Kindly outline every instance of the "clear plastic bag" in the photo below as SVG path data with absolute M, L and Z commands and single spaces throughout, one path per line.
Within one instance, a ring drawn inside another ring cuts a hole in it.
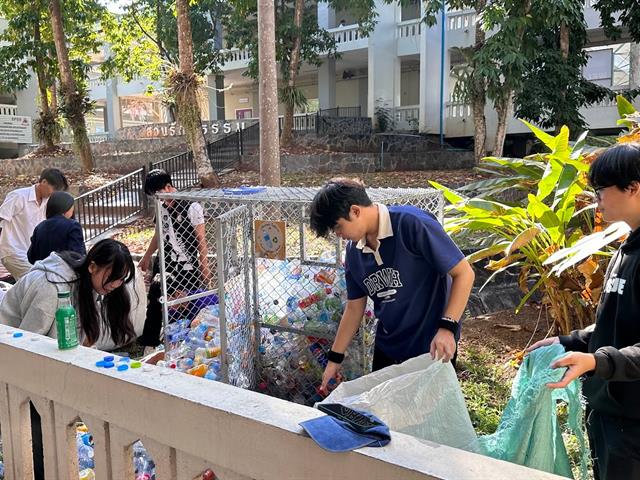
M 418 438 L 453 447 L 474 451 L 477 438 L 466 407 L 464 398 L 452 365 L 431 360 L 429 353 L 397 365 L 391 366 L 354 380 L 340 384 L 322 403 L 338 403 L 370 412 L 382 419 L 392 430 L 412 435 Z

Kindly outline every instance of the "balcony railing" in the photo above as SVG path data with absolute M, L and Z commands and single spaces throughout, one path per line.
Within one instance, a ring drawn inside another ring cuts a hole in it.
M 396 28 L 396 36 L 398 39 L 405 38 L 411 38 L 420 36 L 422 32 L 422 23 L 421 19 L 414 19 L 405 21 L 398 24 Z
M 466 103 L 458 102 L 448 102 L 446 105 L 446 118 L 468 118 L 472 116 L 471 105 Z
M 11 116 L 16 116 L 17 112 L 17 106 L 16 105 L 4 104 L 0 104 L 0 115 Z
M 6 480 L 21 480 L 34 477 L 29 401 L 33 403 L 41 418 L 45 474 L 50 479 L 78 479 L 78 459 L 76 453 L 75 422 L 84 421 L 93 437 L 96 480 L 134 480 L 132 446 L 139 438 L 154 460 L 157 478 L 182 480 L 201 479 L 202 472 L 210 468 L 219 480 L 262 480 L 346 478 L 432 480 L 512 479 L 549 480 L 559 477 L 433 443 L 422 442 L 411 436 L 393 432 L 391 444 L 383 448 L 365 448 L 349 453 L 337 454 L 324 451 L 303 434 L 299 422 L 322 415 L 319 411 L 247 390 L 153 366 L 123 371 L 95 367 L 105 353 L 82 347 L 65 351 L 58 350 L 56 340 L 27 332 L 20 338 L 13 337 L 14 328 L 0 325 L 0 374 L 0 421 Z
M 403 106 L 394 108 L 394 117 L 396 124 L 396 128 L 402 130 L 418 130 L 419 124 L 419 105 L 414 105 L 410 106 Z
M 474 27 L 476 23 L 476 12 L 460 12 L 458 13 L 451 13 L 447 15 L 447 21 L 446 27 L 448 31 L 467 30 Z

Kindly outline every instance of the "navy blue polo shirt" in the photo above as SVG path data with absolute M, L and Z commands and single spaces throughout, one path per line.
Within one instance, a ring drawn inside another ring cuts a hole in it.
M 437 325 L 444 312 L 450 287 L 450 278 L 447 273 L 465 257 L 434 216 L 413 206 L 385 206 L 378 203 L 379 215 L 378 249 L 374 252 L 366 245 L 364 239 L 357 243 L 351 242 L 347 244 L 345 266 L 348 299 L 352 300 L 368 296 L 373 299 L 375 316 L 379 319 L 376 336 L 376 347 L 393 360 L 402 361 L 429 352 L 430 344 L 438 329 Z

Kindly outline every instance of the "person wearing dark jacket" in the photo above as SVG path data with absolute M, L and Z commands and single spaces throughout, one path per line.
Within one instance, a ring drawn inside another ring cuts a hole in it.
M 583 392 L 588 402 L 587 413 L 587 426 L 594 463 L 594 479 L 600 480 L 640 479 L 640 144 L 621 144 L 607 150 L 599 156 L 590 168 L 589 181 L 595 191 L 598 207 L 607 222 L 625 221 L 633 230 L 610 262 L 607 270 L 597 311 L 595 325 L 583 330 L 572 331 L 570 335 L 548 338 L 531 346 L 529 350 L 555 343 L 561 343 L 569 353 L 552 364 L 553 368 L 566 367 L 567 371 L 561 381 L 547 386 L 560 389 L 576 378 L 584 375 Z
M 27 253 L 28 260 L 32 264 L 39 260 L 46 259 L 52 252 L 73 251 L 85 256 L 86 252 L 82 229 L 79 223 L 72 218 L 74 210 L 74 198 L 66 192 L 59 191 L 52 194 L 49 199 L 46 210 L 46 219 L 37 225 L 31 238 L 31 245 Z

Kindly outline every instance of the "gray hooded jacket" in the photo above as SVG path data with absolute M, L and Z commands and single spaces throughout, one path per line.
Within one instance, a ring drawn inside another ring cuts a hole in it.
M 55 316 L 57 308 L 57 292 L 72 291 L 72 299 L 75 293 L 77 275 L 69 265 L 54 252 L 49 257 L 36 263 L 28 273 L 15 285 L 6 292 L 0 304 L 0 323 L 57 339 Z M 146 306 L 146 298 L 142 276 L 138 274 L 135 280 L 126 285 L 131 301 L 131 311 L 130 318 L 137 336 L 141 334 L 144 324 L 144 313 Z M 103 331 L 95 347 L 102 350 L 108 350 L 118 347 L 112 343 L 109 331 Z M 81 330 L 79 330 L 79 341 L 83 342 Z M 98 294 L 92 291 L 95 300 L 98 301 Z

